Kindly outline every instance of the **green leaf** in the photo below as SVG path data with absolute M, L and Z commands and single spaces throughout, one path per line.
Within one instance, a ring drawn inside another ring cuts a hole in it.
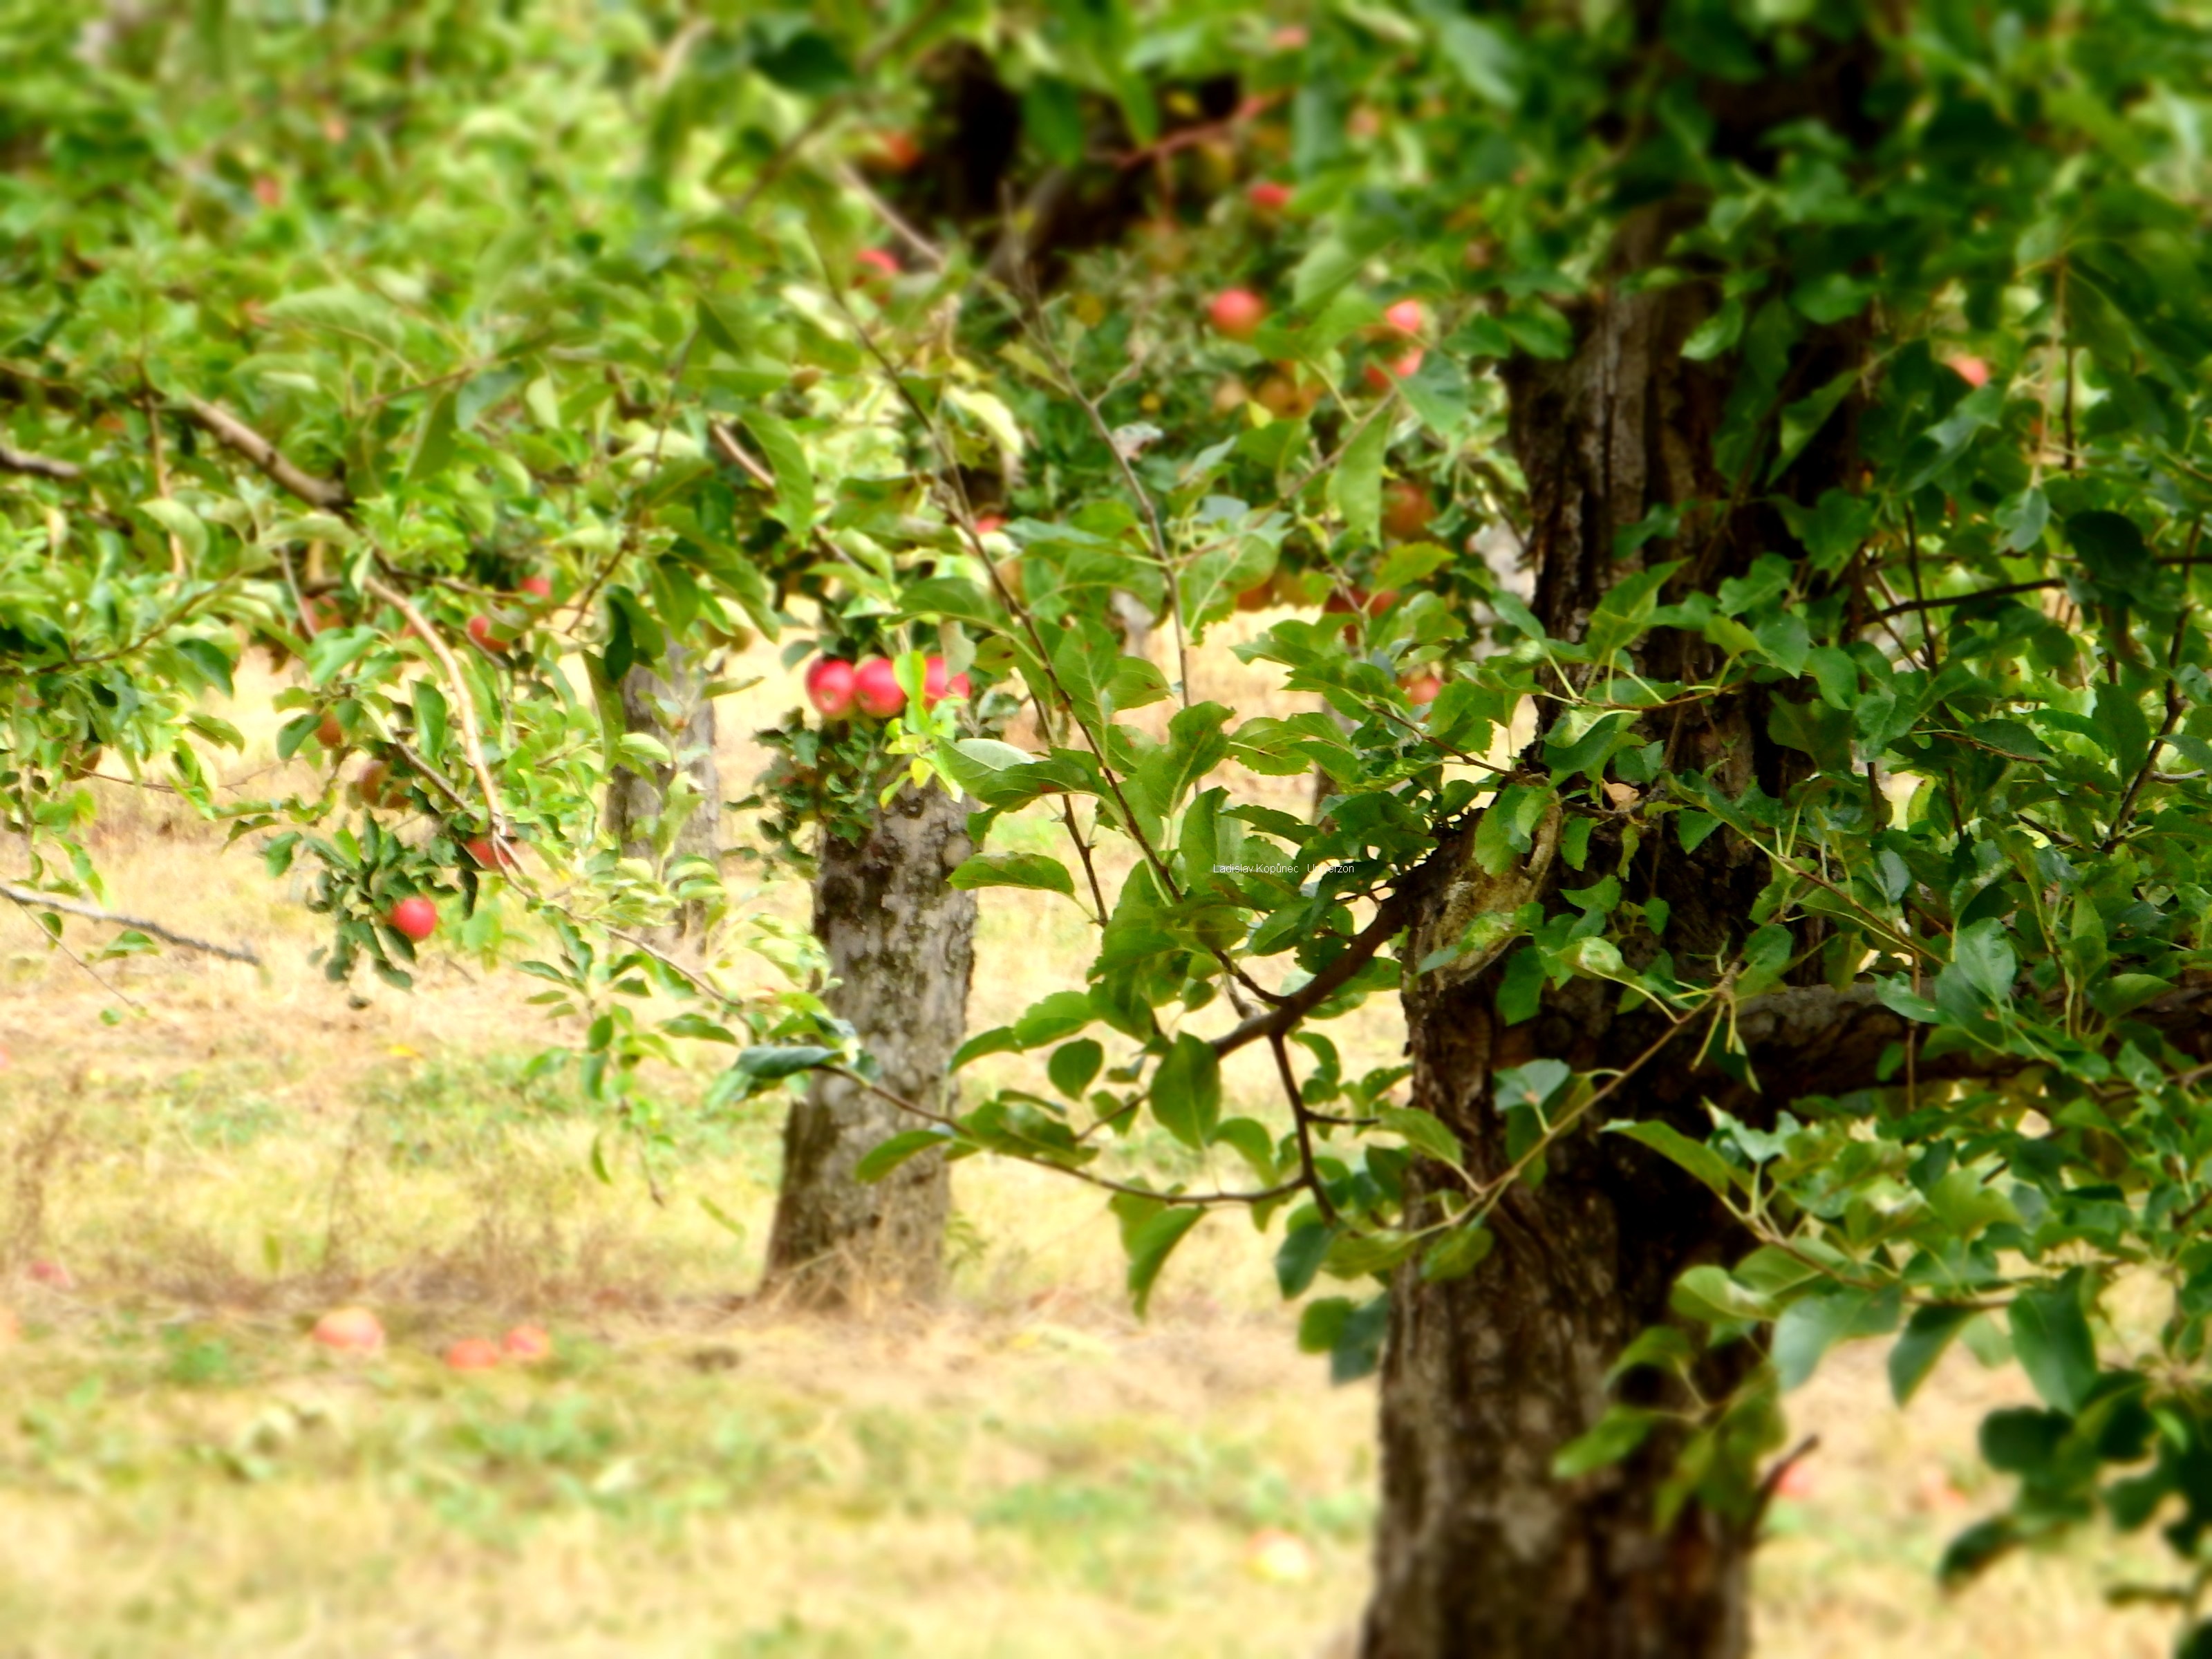
M 815 485 L 813 472 L 803 445 L 789 424 L 766 413 L 752 412 L 744 417 L 744 425 L 755 439 L 772 468 L 776 485 L 777 514 L 792 541 L 803 544 L 813 529 Z
M 1008 887 L 1052 891 L 1072 896 L 1075 891 L 1072 875 L 1058 860 L 1043 854 L 1020 853 L 973 854 L 957 867 L 947 878 L 950 885 L 963 891 L 988 887 Z
M 1287 1231 L 1275 1256 L 1274 1267 L 1280 1292 L 1286 1300 L 1302 1295 L 1311 1286 L 1334 1239 L 1334 1230 L 1316 1218 L 1295 1224 Z
M 1781 1388 L 1792 1391 L 1809 1379 L 1826 1350 L 1838 1340 L 1882 1334 L 1895 1328 L 1899 1317 L 1899 1293 L 1893 1285 L 1878 1291 L 1852 1287 L 1802 1297 L 1789 1304 L 1775 1323 L 1770 1352 Z
M 953 1139 L 946 1131 L 927 1127 L 894 1133 L 866 1152 L 854 1166 L 854 1178 L 865 1185 L 878 1182 L 911 1159 L 930 1151 L 945 1146 Z
M 2039 1396 L 2055 1410 L 2075 1415 L 2087 1401 L 2099 1372 L 2094 1342 L 2081 1306 L 2078 1270 L 2050 1287 L 2018 1293 L 2009 1309 L 2009 1322 L 2015 1354 Z
M 1085 1038 L 1066 1042 L 1054 1050 L 1048 1062 L 1048 1075 L 1055 1090 L 1073 1099 L 1080 1100 L 1103 1066 L 1104 1050 L 1097 1041 Z
M 1331 499 L 1345 520 L 1347 533 L 1356 544 L 1372 544 L 1381 540 L 1382 475 L 1389 433 L 1389 419 L 1379 417 L 1370 420 L 1348 446 L 1332 477 L 1330 486 Z
M 1906 1405 L 1963 1327 L 1978 1316 L 1975 1309 L 1935 1304 L 1916 1308 L 1890 1352 L 1887 1369 L 1894 1401 L 1900 1407 Z
M 1204 1218 L 1204 1211 L 1197 1206 L 1164 1206 L 1133 1227 L 1124 1228 L 1124 1244 L 1129 1260 L 1128 1283 L 1136 1315 L 1140 1319 L 1146 1316 L 1150 1297 L 1161 1272 L 1176 1247 Z
M 140 503 L 140 510 L 181 543 L 189 559 L 195 566 L 204 560 L 208 547 L 208 529 L 201 516 L 180 502 L 167 498 L 155 498 Z
M 1668 1158 L 1720 1197 L 1728 1199 L 1736 1183 L 1736 1171 L 1709 1144 L 1689 1138 L 1663 1121 L 1617 1121 L 1606 1125 L 1607 1131 L 1621 1133 Z
M 1180 1035 L 1155 1072 L 1150 1096 L 1153 1115 L 1178 1139 L 1195 1149 L 1206 1145 L 1218 1120 L 1221 1087 L 1218 1060 L 1211 1045 L 1187 1031 Z
M 1662 1414 L 1652 1410 L 1616 1403 L 1610 1405 L 1595 1425 L 1559 1449 L 1553 1455 L 1550 1472 L 1555 1480 L 1573 1480 L 1621 1462 L 1642 1445 L 1662 1419 Z
M 762 1082 L 780 1079 L 838 1060 L 837 1051 L 827 1048 L 803 1045 L 759 1045 L 743 1049 L 735 1063 L 735 1069 L 750 1078 Z
M 1380 1127 L 1401 1136 L 1410 1146 L 1437 1161 L 1456 1167 L 1463 1164 L 1466 1151 L 1455 1133 L 1434 1115 L 1416 1108 L 1386 1106 L 1376 1109 Z
M 442 759 L 448 742 L 448 708 L 443 693 L 433 684 L 427 680 L 416 682 L 412 700 L 418 749 L 426 758 L 434 762 Z
M 457 428 L 454 391 L 447 389 L 433 397 L 418 432 L 405 477 L 405 483 L 411 487 L 443 471 L 451 463 L 454 454 Z

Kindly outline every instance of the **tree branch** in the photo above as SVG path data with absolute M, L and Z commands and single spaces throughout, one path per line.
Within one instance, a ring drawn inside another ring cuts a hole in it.
M 73 482 L 83 476 L 82 468 L 72 463 L 14 448 L 0 443 L 0 471 L 15 472 L 45 477 L 58 482 Z
M 401 592 L 373 576 L 363 580 L 364 591 L 398 609 L 436 657 L 453 691 L 453 715 L 459 726 L 465 757 L 483 793 L 494 843 L 505 843 L 508 836 L 496 788 L 483 752 L 477 726 L 472 694 L 449 647 L 412 602 Z
M 349 494 L 343 485 L 310 474 L 283 457 L 275 445 L 222 407 L 195 398 L 186 398 L 182 404 L 183 410 L 220 441 L 245 456 L 285 490 L 316 508 L 335 514 L 344 514 L 352 503 Z
M 1216 1057 L 1224 1057 L 1256 1040 L 1280 1038 L 1310 1012 L 1345 985 L 1407 925 L 1411 896 L 1402 889 L 1384 898 L 1369 925 L 1350 942 L 1346 951 L 1304 985 L 1282 997 L 1267 1012 L 1246 1020 L 1222 1036 L 1212 1040 Z
M 228 946 L 185 934 L 152 920 L 106 911 L 94 906 L 6 883 L 0 883 L 0 895 L 22 906 L 40 908 L 137 931 L 173 945 L 258 967 L 262 965 L 259 957 L 249 948 Z

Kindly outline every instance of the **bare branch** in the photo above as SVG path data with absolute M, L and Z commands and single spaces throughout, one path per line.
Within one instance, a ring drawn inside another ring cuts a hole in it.
M 82 476 L 82 469 L 72 463 L 14 448 L 0 443 L 0 471 L 45 477 L 58 482 L 74 482 Z
M 313 476 L 287 459 L 270 441 L 220 405 L 188 397 L 182 405 L 187 414 L 220 441 L 243 455 L 284 489 L 311 506 L 338 514 L 346 512 L 352 501 L 343 485 Z
M 0 895 L 21 906 L 40 908 L 109 924 L 144 933 L 169 944 L 255 966 L 262 965 L 259 957 L 248 948 L 228 946 L 185 934 L 152 920 L 106 911 L 94 906 L 6 883 L 0 883 Z

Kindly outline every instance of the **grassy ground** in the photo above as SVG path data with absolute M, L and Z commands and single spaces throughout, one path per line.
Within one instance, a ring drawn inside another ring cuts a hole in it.
M 45 950 L 27 921 L 0 919 L 0 1294 L 23 1331 L 0 1348 L 0 1657 L 183 1655 L 1273 1656 L 1305 1659 L 1341 1636 L 1361 1604 L 1374 1485 L 1371 1389 L 1330 1389 L 1319 1363 L 1297 1355 L 1267 1267 L 1269 1243 L 1231 1217 L 1211 1220 L 1176 1259 L 1145 1324 L 1128 1317 L 1115 1231 L 1094 1195 L 1031 1170 L 969 1163 L 958 1173 L 957 1293 L 942 1310 L 823 1322 L 750 1299 L 780 1154 L 772 1108 L 708 1119 L 684 1106 L 696 1079 L 665 1079 L 675 1147 L 655 1170 L 659 1204 L 633 1162 L 593 1177 L 588 1123 L 556 1080 L 531 1080 L 517 987 L 447 962 L 412 996 L 329 986 L 304 959 L 313 934 L 280 887 L 150 796 L 115 792 L 105 857 L 117 905 L 261 946 L 265 970 L 170 958 L 100 965 L 106 986 Z M 1792 1401 L 1795 1426 L 1822 1437 L 1802 1491 L 1778 1504 L 1758 1578 L 1761 1655 L 1953 1659 L 2008 1650 L 2149 1658 L 2167 1650 L 2160 1617 L 2106 1610 L 2101 1587 L 2154 1567 L 2103 1538 L 2010 1563 L 1954 1602 L 1937 1597 L 1930 1572 L 1945 1537 L 1997 1500 L 1971 1458 L 1974 1423 L 2023 1387 L 1954 1356 L 1908 1418 L 1890 1407 L 1875 1351 L 1851 1351 Z M 988 893 L 974 1023 L 999 1023 L 1077 959 L 1075 913 L 1046 896 Z M 439 1363 L 447 1343 L 527 1319 L 554 1331 L 550 1364 L 461 1376 Z M 334 1359 L 304 1337 L 319 1310 L 356 1300 L 380 1310 L 392 1339 L 379 1358 Z M 751 694 L 726 722 L 732 779 L 756 764 L 743 734 L 791 696 L 780 681 Z M 1401 1036 L 1386 1006 L 1354 1021 L 1347 1045 L 1364 1065 L 1395 1054 Z M 1209 651 L 1207 693 L 1251 706 L 1269 690 Z M 761 902 L 796 915 L 802 896 L 775 888 Z

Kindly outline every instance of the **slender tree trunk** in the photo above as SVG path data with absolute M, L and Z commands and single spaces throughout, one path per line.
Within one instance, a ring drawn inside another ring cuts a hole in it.
M 691 650 L 672 641 L 663 672 L 640 665 L 628 671 L 620 687 L 626 732 L 652 737 L 669 748 L 673 762 L 644 772 L 618 768 L 608 789 L 608 823 L 625 855 L 655 860 L 661 818 L 672 808 L 685 813 L 666 849 L 666 868 L 688 857 L 702 858 L 719 869 L 722 793 L 714 748 L 716 728 L 714 703 L 702 694 L 710 675 L 709 665 Z M 707 904 L 697 899 L 680 905 L 669 932 L 672 939 L 698 942 L 706 927 Z
M 970 854 L 964 805 L 937 788 L 907 787 L 880 811 L 866 843 L 825 836 L 815 890 L 814 930 L 827 947 L 836 982 L 826 997 L 833 1013 L 854 1024 L 862 1046 L 882 1066 L 882 1086 L 891 1094 L 950 1110 L 954 1091 L 946 1068 L 964 1036 L 977 905 L 973 893 L 949 887 L 945 877 Z M 950 1195 L 949 1168 L 935 1152 L 908 1161 L 880 1182 L 865 1184 L 854 1178 L 858 1160 L 891 1134 L 921 1126 L 888 1102 L 842 1078 L 817 1074 L 806 1098 L 793 1106 L 787 1125 L 785 1165 L 768 1259 L 769 1279 L 812 1304 L 841 1304 L 878 1295 L 927 1299 L 939 1290 Z
M 1692 1503 L 1662 1532 L 1654 1504 L 1681 1443 L 1662 1433 L 1626 1462 L 1569 1482 L 1552 1478 L 1553 1455 L 1603 1413 L 1607 1367 L 1639 1330 L 1665 1320 L 1672 1282 L 1689 1265 L 1735 1259 L 1749 1243 L 1710 1194 L 1665 1161 L 1590 1121 L 1553 1150 L 1541 1185 L 1517 1187 L 1495 1216 L 1497 1247 L 1474 1273 L 1428 1284 L 1412 1264 L 1395 1274 L 1382 1385 L 1382 1491 L 1374 1595 L 1363 1632 L 1365 1659 L 1736 1659 L 1748 1651 L 1748 1528 Z M 1686 559 L 1668 592 L 1711 588 L 1762 551 L 1793 546 L 1779 516 L 1717 467 L 1712 451 L 1734 366 L 1688 362 L 1680 349 L 1711 301 L 1686 287 L 1593 299 L 1577 318 L 1577 351 L 1563 363 L 1517 363 L 1507 376 L 1513 442 L 1530 489 L 1535 611 L 1553 635 L 1578 639 L 1607 588 L 1650 560 Z M 1433 971 L 1406 992 L 1415 1101 L 1455 1128 L 1478 1177 L 1510 1167 L 1492 1073 L 1544 1055 L 1583 1069 L 1624 1066 L 1666 1029 L 1652 1010 L 1620 1015 L 1617 989 L 1581 979 L 1548 994 L 1534 1018 L 1509 1026 L 1495 1010 L 1502 961 Z M 1669 902 L 1665 944 L 1680 963 L 1729 960 L 1747 932 L 1764 860 L 1723 833 L 1686 855 L 1662 826 L 1647 826 L 1623 876 L 1628 898 Z M 1552 896 L 1560 884 L 1554 819 L 1520 869 L 1489 878 L 1471 860 L 1471 832 L 1441 848 L 1426 872 L 1404 957 L 1408 963 L 1461 936 L 1470 916 Z M 1765 697 L 1754 688 L 1686 715 L 1654 715 L 1647 725 L 1676 769 L 1707 769 L 1733 795 L 1753 781 L 1779 795 L 1802 761 L 1768 736 Z M 1694 1034 L 1609 1103 L 1601 1117 L 1667 1117 L 1686 1134 L 1704 1133 L 1703 1097 L 1747 1112 L 1756 1108 L 1711 1073 L 1686 1076 Z M 1808 501 L 1846 478 L 1853 418 L 1850 404 L 1772 488 Z M 1681 630 L 1662 630 L 1638 657 L 1648 678 L 1695 681 L 1718 665 L 1715 648 Z M 1616 560 L 1613 536 L 1660 503 L 1714 502 L 1674 540 Z M 1799 348 L 1791 382 L 1818 386 L 1856 360 L 1849 327 L 1817 332 Z M 1657 260 L 1671 228 L 1663 208 L 1626 225 L 1615 251 L 1623 270 Z M 1609 872 L 1621 863 L 1622 823 L 1599 822 L 1586 869 Z M 1723 1393 L 1747 1364 L 1741 1344 L 1706 1380 Z M 1648 935 L 1623 943 L 1630 961 L 1649 962 L 1660 945 Z M 1440 1190 L 1434 1166 L 1415 1166 L 1411 1196 Z

